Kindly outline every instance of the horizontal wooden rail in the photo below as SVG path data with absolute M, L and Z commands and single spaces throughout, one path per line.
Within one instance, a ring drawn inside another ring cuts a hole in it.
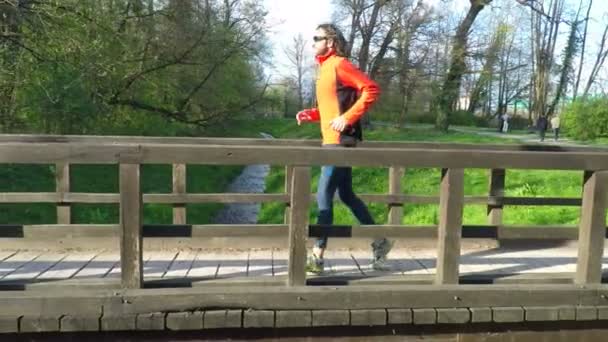
M 318 147 L 321 141 L 313 139 L 278 139 L 244 138 L 221 138 L 199 137 L 155 137 L 133 136 L 98 136 L 76 135 L 42 135 L 20 134 L 0 134 L 0 143 L 12 142 L 17 143 L 76 143 L 99 144 L 190 144 L 221 145 L 232 146 L 236 145 L 251 146 L 303 146 Z M 410 148 L 433 149 L 476 150 L 529 151 L 547 151 L 566 152 L 589 151 L 608 152 L 608 148 L 588 146 L 583 147 L 575 146 L 564 146 L 540 144 L 486 144 L 480 145 L 476 143 L 452 143 L 418 142 L 372 141 L 363 141 L 359 147 L 380 148 Z
M 386 166 L 457 168 L 551 169 L 558 170 L 601 170 L 608 169 L 608 151 L 567 152 L 483 150 L 460 150 L 444 146 L 440 149 L 408 148 L 383 148 L 382 153 L 378 153 L 378 149 L 363 147 L 352 149 L 288 146 L 231 146 L 168 144 L 119 144 L 17 143 L 0 143 L 0 163 L 18 163 L 51 164 L 62 162 L 99 164 L 110 163 L 170 163 L 236 165 L 269 164 L 274 165 L 325 165 L 348 166 Z
M 195 225 L 184 224 L 180 225 L 143 224 L 143 236 L 147 238 L 170 237 L 287 237 L 288 224 L 241 224 L 227 225 L 217 224 Z M 0 225 L 0 238 L 52 239 L 57 238 L 87 238 L 118 237 L 119 224 L 48 224 L 46 225 Z M 514 239 L 575 240 L 578 236 L 577 226 L 563 225 L 506 225 L 502 226 L 482 225 L 463 225 L 462 238 L 480 238 L 508 240 Z M 324 226 L 316 225 L 310 225 L 309 236 L 320 236 L 326 233 L 331 237 L 345 237 L 368 238 L 382 237 L 399 238 L 437 238 L 437 225 L 364 225 L 360 226 L 340 225 L 334 225 L 330 230 L 323 230 Z
M 272 202 L 289 203 L 289 194 L 275 193 L 256 194 L 250 193 L 190 193 L 188 194 L 143 194 L 143 203 L 162 203 L 166 204 L 181 203 L 259 203 Z M 107 193 L 83 193 L 73 192 L 57 193 L 53 192 L 39 193 L 21 192 L 17 193 L 0 193 L 0 203 L 119 203 L 120 198 L 119 194 Z M 508 197 L 486 196 L 464 196 L 464 204 L 513 205 L 558 206 L 581 206 L 581 198 L 539 197 Z M 439 204 L 439 196 L 415 195 L 360 194 L 359 197 L 366 202 L 393 204 Z M 312 193 L 310 201 L 315 201 L 316 194 Z

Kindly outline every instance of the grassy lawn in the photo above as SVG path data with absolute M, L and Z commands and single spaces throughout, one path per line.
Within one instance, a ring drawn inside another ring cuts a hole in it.
M 507 170 L 505 189 L 507 196 L 516 196 L 579 197 L 581 192 L 582 171 L 516 170 Z M 365 140 L 382 140 L 452 142 L 481 144 L 482 143 L 499 143 L 512 144 L 518 141 L 457 132 L 442 134 L 429 127 L 421 127 L 401 129 L 380 127 L 372 131 L 365 131 Z M 517 206 L 505 206 L 503 220 L 507 224 L 577 224 L 580 209 L 575 207 Z M 440 169 L 431 168 L 421 169 L 406 169 L 405 177 L 401 181 L 404 193 L 419 195 L 439 195 Z M 353 187 L 357 193 L 388 193 L 388 168 L 375 168 L 353 167 Z M 405 205 L 402 223 L 407 224 L 437 224 L 438 205 Z M 276 127 L 277 121 L 266 127 L 279 138 L 318 138 L 318 126 L 312 124 L 299 127 L 289 121 L 285 121 L 281 127 Z M 489 170 L 477 169 L 466 169 L 465 174 L 465 195 L 487 195 L 488 189 Z M 263 204 L 259 219 L 259 223 L 280 223 L 283 219 L 284 206 L 279 204 Z M 486 209 L 485 205 L 467 205 L 464 209 L 464 224 L 487 224 Z M 284 167 L 272 167 L 267 182 L 267 193 L 284 192 Z M 357 221 L 347 208 L 337 201 L 334 211 L 335 224 L 353 224 Z M 370 203 L 370 211 L 378 223 L 385 223 L 388 211 L 386 205 Z M 313 167 L 313 189 L 317 188 L 320 167 Z M 314 205 L 310 216 L 313 223 L 316 219 L 317 210 Z
M 506 179 L 506 196 L 580 197 L 582 172 L 509 170 Z M 365 139 L 372 141 L 407 141 L 510 144 L 518 141 L 458 132 L 440 133 L 427 126 L 413 126 L 401 130 L 389 127 L 376 127 L 373 131 L 365 131 Z M 233 123 L 206 136 L 259 137 L 259 132 L 266 132 L 277 138 L 320 139 L 319 129 L 317 124 L 296 125 L 294 120 L 272 119 L 258 119 Z M 0 168 L 0 192 L 55 192 L 54 165 L 12 165 L 2 164 Z M 579 207 L 507 206 L 504 210 L 504 223 L 509 224 L 574 224 L 578 223 Z M 118 193 L 118 169 L 116 165 L 73 165 L 71 169 L 71 184 L 73 192 L 91 192 Z M 241 172 L 242 166 L 218 166 L 188 165 L 187 176 L 187 188 L 190 193 L 221 192 Z M 39 224 L 56 222 L 55 204 L 1 204 L 0 209 L 0 224 Z M 440 169 L 407 169 L 401 184 L 406 194 L 437 195 L 439 189 Z M 355 167 L 353 171 L 353 185 L 357 193 L 387 193 L 388 169 Z M 72 214 L 74 223 L 118 223 L 118 205 L 74 204 Z M 145 165 L 142 169 L 142 188 L 145 193 L 167 193 L 171 191 L 171 165 Z M 405 205 L 402 223 L 407 224 L 437 224 L 438 205 Z M 466 169 L 465 174 L 465 195 L 486 195 L 488 191 L 488 170 Z M 222 204 L 188 205 L 188 222 L 195 224 L 209 223 Z M 170 223 L 172 218 L 171 205 L 149 204 L 144 207 L 144 222 L 149 223 Z M 283 219 L 284 205 L 271 203 L 263 205 L 258 221 L 262 223 L 280 223 Z M 273 166 L 267 180 L 266 193 L 284 192 L 284 166 Z M 486 207 L 481 205 L 466 205 L 464 212 L 464 224 L 486 224 Z M 335 222 L 342 224 L 357 223 L 347 208 L 337 202 L 335 210 Z M 387 209 L 385 205 L 371 203 L 369 208 L 378 223 L 386 223 Z M 313 168 L 313 190 L 318 184 L 319 166 Z M 314 204 L 310 214 L 313 223 L 317 215 Z

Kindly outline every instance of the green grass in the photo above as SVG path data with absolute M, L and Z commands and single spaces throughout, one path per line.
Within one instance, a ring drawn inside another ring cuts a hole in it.
M 54 166 L 40 165 L 4 165 L 0 166 L 0 192 L 55 192 Z M 119 193 L 118 165 L 76 165 L 71 166 L 71 192 L 108 193 Z M 241 172 L 242 166 L 221 166 L 187 165 L 187 190 L 192 193 L 223 192 L 227 185 Z M 55 204 L 39 203 L 35 204 L 0 204 L 0 224 L 47 224 L 57 222 Z M 95 223 L 102 224 L 119 222 L 119 210 L 117 204 L 72 204 L 72 223 Z M 147 193 L 170 193 L 172 189 L 172 167 L 168 165 L 142 165 L 142 192 Z M 222 204 L 192 204 L 187 206 L 187 222 L 195 224 L 209 223 Z M 164 204 L 145 204 L 144 209 L 144 223 L 168 224 L 172 222 L 172 206 Z
M 580 197 L 582 172 L 534 170 L 508 170 L 506 178 L 506 196 Z M 393 141 L 452 142 L 478 144 L 517 143 L 517 140 L 501 139 L 485 136 L 451 131 L 447 134 L 440 133 L 428 126 L 415 126 L 402 129 L 381 126 L 365 133 L 365 141 Z M 259 137 L 259 132 L 266 132 L 278 138 L 320 139 L 319 128 L 316 124 L 295 125 L 295 120 L 275 119 L 230 121 L 222 128 L 205 136 Z M 0 164 L 0 192 L 55 192 L 54 165 L 14 165 Z M 577 224 L 580 207 L 505 206 L 503 219 L 506 224 Z M 71 165 L 71 187 L 73 192 L 118 193 L 118 169 L 116 165 Z M 219 166 L 187 165 L 187 188 L 190 193 L 222 192 L 231 181 L 242 170 L 242 166 Z M 39 204 L 0 204 L 0 224 L 40 224 L 56 222 L 56 209 L 54 204 Z M 407 169 L 401 185 L 405 194 L 437 195 L 439 189 L 440 169 Z M 72 212 L 73 223 L 118 223 L 118 206 L 110 204 L 74 204 Z M 355 167 L 353 171 L 353 185 L 357 193 L 387 193 L 388 169 Z M 145 165 L 142 169 L 142 189 L 144 193 L 167 193 L 171 191 L 171 165 Z M 438 205 L 405 205 L 402 223 L 407 224 L 437 224 Z M 465 195 L 486 195 L 488 190 L 489 170 L 467 169 L 465 173 Z M 187 219 L 189 223 L 198 224 L 209 223 L 222 204 L 188 204 Z M 144 208 L 144 223 L 170 223 L 172 219 L 171 205 L 147 204 Z M 264 204 L 258 219 L 259 223 L 279 223 L 283 221 L 284 207 L 281 203 Z M 284 167 L 273 166 L 267 180 L 266 193 L 284 192 Z M 464 224 L 486 224 L 486 206 L 466 205 L 464 211 Z M 346 207 L 337 203 L 335 209 L 335 222 L 341 224 L 352 224 L 357 222 Z M 378 223 L 386 223 L 387 211 L 386 205 L 370 203 L 370 210 Z M 312 187 L 316 189 L 319 173 L 319 166 L 313 168 Z M 314 204 L 309 217 L 314 221 L 317 213 Z
M 505 182 L 506 196 L 571 197 L 579 197 L 581 192 L 582 171 L 518 170 L 508 170 Z M 390 140 L 407 141 L 442 142 L 508 144 L 517 143 L 517 140 L 496 138 L 472 134 L 453 132 L 442 134 L 429 127 L 399 129 L 386 127 L 381 127 L 365 132 L 365 140 L 385 141 Z M 523 225 L 528 224 L 578 224 L 580 208 L 576 207 L 521 206 L 505 206 L 503 217 L 505 224 Z M 401 182 L 404 193 L 419 195 L 439 195 L 440 169 L 432 168 L 412 168 L 407 170 Z M 388 192 L 388 170 L 384 168 L 353 167 L 353 186 L 356 193 L 372 193 L 383 194 Z M 437 224 L 438 205 L 405 205 L 402 224 Z M 311 124 L 299 127 L 289 121 L 285 121 L 281 127 L 275 127 L 276 123 L 267 127 L 280 138 L 318 138 L 318 126 Z M 488 189 L 489 170 L 475 169 L 466 169 L 465 174 L 465 195 L 487 195 Z M 259 223 L 282 223 L 285 205 L 270 203 L 263 205 L 258 219 Z M 487 224 L 486 205 L 466 205 L 464 209 L 463 224 Z M 267 193 L 284 192 L 284 167 L 272 167 L 267 180 Z M 356 220 L 347 207 L 337 202 L 334 209 L 334 220 L 336 224 L 355 224 Z M 369 208 L 377 223 L 386 223 L 388 211 L 386 205 L 382 204 L 370 203 Z M 320 167 L 312 167 L 312 187 L 316 190 Z M 309 215 L 313 223 L 316 219 L 317 211 L 314 205 Z

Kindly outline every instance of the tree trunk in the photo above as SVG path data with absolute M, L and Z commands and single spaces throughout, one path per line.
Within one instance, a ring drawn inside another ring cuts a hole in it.
M 471 6 L 466 16 L 459 26 L 452 45 L 450 68 L 446 77 L 439 100 L 439 112 L 437 113 L 436 128 L 442 131 L 447 132 L 449 125 L 449 117 L 455 103 L 459 97 L 460 88 L 462 76 L 466 69 L 465 57 L 466 53 L 468 35 L 473 24 L 477 16 L 485 6 L 491 2 L 491 0 L 470 0 Z
M 576 100 L 578 93 L 585 57 L 586 39 L 587 39 L 588 25 L 590 17 L 590 13 L 593 2 L 593 0 L 589 0 L 589 3 L 585 19 L 585 24 L 584 31 L 581 44 L 581 57 L 579 63 L 579 67 L 573 92 L 573 100 Z

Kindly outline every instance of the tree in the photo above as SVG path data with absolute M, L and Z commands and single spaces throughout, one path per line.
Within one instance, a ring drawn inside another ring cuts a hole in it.
M 284 52 L 288 59 L 294 71 L 294 74 L 289 76 L 293 77 L 298 99 L 298 108 L 304 108 L 304 95 L 305 79 L 307 72 L 308 62 L 307 64 L 305 52 L 306 42 L 301 33 L 299 35 L 293 38 L 293 44 L 289 47 L 284 47 Z
M 492 0 L 470 0 L 470 7 L 465 17 L 459 25 L 456 34 L 453 39 L 449 70 L 444 82 L 439 99 L 439 112 L 437 113 L 436 128 L 442 131 L 447 132 L 449 125 L 449 116 L 459 96 L 462 77 L 466 70 L 466 65 L 465 58 L 467 50 L 467 39 L 473 24 L 478 15 Z
M 252 108 L 262 97 L 267 85 L 261 67 L 265 55 L 266 11 L 254 0 L 114 0 L 110 1 L 78 0 L 19 0 L 0 3 L 2 14 L 18 12 L 19 30 L 7 29 L 3 19 L 0 40 L 0 64 L 3 70 L 23 70 L 19 80 L 10 81 L 2 75 L 0 96 L 7 99 L 12 96 L 15 101 L 2 101 L 2 119 L 7 117 L 5 108 L 13 108 L 11 117 L 26 121 L 36 129 L 61 133 L 84 132 L 137 113 L 156 114 L 167 120 L 202 126 L 206 126 Z M 19 68 L 13 67 L 17 55 Z

